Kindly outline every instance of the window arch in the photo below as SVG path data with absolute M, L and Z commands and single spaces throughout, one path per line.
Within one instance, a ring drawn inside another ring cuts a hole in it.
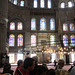
M 31 30 L 36 30 L 36 20 L 37 19 L 33 18 L 31 20 Z
M 68 3 L 68 7 L 72 7 L 73 5 L 73 4 L 70 0 Z
M 10 30 L 15 30 L 15 24 L 16 23 L 12 22 L 10 24 Z
M 15 44 L 15 37 L 12 33 L 9 37 L 9 46 L 14 46 Z
M 40 30 L 46 30 L 46 19 L 45 18 L 41 18 L 40 21 Z
M 65 33 L 65 35 L 63 35 L 63 42 L 64 46 L 68 46 L 68 37 Z
M 53 18 L 51 19 L 50 20 L 50 30 L 55 30 L 55 19 Z
M 24 1 L 21 1 L 20 4 L 20 6 L 24 6 Z
M 55 45 L 55 35 L 50 35 L 50 45 L 53 46 Z
M 40 7 L 43 8 L 45 7 L 45 0 L 40 0 Z
M 18 36 L 18 44 L 16 45 L 20 46 L 23 46 L 23 36 L 24 35 L 20 34 Z
M 31 35 L 31 46 L 36 46 L 36 36 L 35 35 Z
M 23 29 L 23 25 L 22 22 L 18 22 L 17 25 L 17 30 L 22 30 Z
M 74 31 L 74 24 L 72 23 L 70 23 L 70 31 Z
M 68 26 L 65 22 L 63 25 L 63 31 L 68 31 Z
M 71 46 L 75 46 L 75 35 L 71 35 L 70 37 L 71 41 L 71 45 L 70 43 Z
M 48 8 L 51 8 L 51 0 L 49 0 L 47 1 L 48 5 Z
M 65 2 L 62 2 L 61 4 L 61 8 L 65 8 Z
M 37 0 L 34 0 L 34 8 L 37 8 Z

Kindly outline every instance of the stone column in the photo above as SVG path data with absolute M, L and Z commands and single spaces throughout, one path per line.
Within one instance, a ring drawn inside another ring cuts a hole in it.
M 8 14 L 8 0 L 0 0 L 0 68 L 2 65 L 2 54 L 5 54 L 6 52 L 6 40 L 7 30 L 7 26 L 8 18 L 7 20 Z

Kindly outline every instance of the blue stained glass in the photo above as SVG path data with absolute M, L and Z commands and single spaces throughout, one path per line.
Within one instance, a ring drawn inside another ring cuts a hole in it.
M 12 33 L 9 37 L 9 46 L 14 46 L 15 42 L 15 37 Z
M 36 21 L 34 17 L 32 20 L 31 18 L 31 30 L 36 30 Z
M 50 30 L 55 30 L 55 21 L 53 17 L 51 20 L 50 18 Z
M 42 18 L 40 21 L 40 30 L 46 30 L 46 22 L 45 18 Z
M 75 46 L 75 35 L 71 35 L 70 37 L 71 41 L 71 45 L 70 43 L 71 46 Z
M 18 36 L 18 46 L 23 46 L 23 36 L 24 35 L 20 34 Z
M 68 46 L 68 36 L 67 35 L 63 35 L 63 40 L 64 46 Z

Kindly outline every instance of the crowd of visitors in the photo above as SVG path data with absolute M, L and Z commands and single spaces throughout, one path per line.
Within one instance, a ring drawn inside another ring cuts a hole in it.
M 17 68 L 15 69 L 15 73 L 12 69 L 11 71 L 11 65 L 9 63 L 5 63 L 4 67 L 3 68 L 3 72 L 1 74 L 15 75 L 75 75 L 75 60 L 74 62 L 72 67 L 71 65 L 71 67 L 68 71 L 63 69 L 64 64 L 64 60 L 60 59 L 58 62 L 58 65 L 54 64 L 56 65 L 54 65 L 55 69 L 48 69 L 46 64 L 38 65 L 37 60 L 38 59 L 28 57 L 28 59 L 27 57 L 24 61 L 22 60 L 18 60 L 17 64 Z

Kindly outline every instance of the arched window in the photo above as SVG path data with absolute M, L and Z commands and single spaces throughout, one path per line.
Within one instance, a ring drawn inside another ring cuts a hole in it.
M 15 30 L 15 24 L 16 23 L 12 22 L 10 24 L 10 30 Z
M 50 35 L 50 44 L 51 46 L 55 46 L 55 35 Z
M 70 0 L 68 3 L 68 7 L 72 7 L 73 5 L 73 4 Z
M 61 8 L 65 8 L 65 3 L 63 1 L 61 4 Z
M 45 7 L 45 1 L 44 0 L 40 0 L 40 7 L 43 8 Z
M 17 29 L 18 30 L 22 30 L 23 28 L 22 22 L 18 22 Z
M 23 46 L 23 36 L 24 35 L 20 34 L 18 36 L 18 46 Z
M 68 46 L 68 37 L 65 33 L 65 35 L 63 35 L 63 42 L 64 46 Z
M 40 30 L 46 30 L 46 22 L 45 18 L 41 18 L 40 21 Z
M 36 36 L 35 35 L 31 35 L 31 46 L 36 46 Z
M 48 0 L 47 4 L 48 2 L 48 8 L 51 8 L 51 0 Z
M 21 1 L 20 4 L 20 6 L 24 6 L 24 1 Z
M 9 46 L 14 46 L 15 44 L 15 37 L 12 33 L 9 37 Z
M 71 46 L 75 46 L 75 35 L 71 35 L 70 37 L 71 41 L 71 45 L 70 43 Z
M 31 30 L 36 30 L 36 20 L 37 19 L 33 18 L 31 20 Z
M 50 18 L 50 30 L 55 30 L 55 21 L 53 17 L 51 20 Z
M 74 24 L 72 22 L 70 25 L 70 31 L 74 31 Z
M 37 0 L 34 0 L 34 8 L 37 8 Z
M 63 31 L 68 31 L 68 25 L 64 23 L 63 26 Z
M 14 4 L 17 5 L 17 0 L 14 0 Z

